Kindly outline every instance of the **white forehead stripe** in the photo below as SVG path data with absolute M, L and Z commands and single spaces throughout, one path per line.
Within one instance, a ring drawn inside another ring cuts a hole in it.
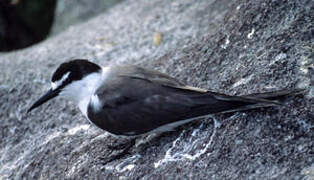
M 51 82 L 51 86 L 53 90 L 59 87 L 68 77 L 70 73 L 71 72 L 67 72 L 67 73 L 63 75 L 61 79 L 55 82 Z

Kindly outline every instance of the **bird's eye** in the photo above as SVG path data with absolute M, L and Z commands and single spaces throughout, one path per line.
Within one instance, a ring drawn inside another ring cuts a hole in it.
M 58 81 L 51 82 L 51 85 L 52 89 L 55 89 L 62 85 L 67 78 L 68 80 L 68 78 L 70 74 L 70 72 L 68 72 L 64 74 L 61 79 L 57 80 Z

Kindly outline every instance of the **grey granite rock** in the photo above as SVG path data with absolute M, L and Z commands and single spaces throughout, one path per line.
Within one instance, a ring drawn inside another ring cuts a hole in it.
M 72 26 L 78 23 L 81 23 L 87 20 L 104 12 L 111 7 L 118 3 L 122 1 L 123 0 L 58 0 L 54 18 L 54 24 L 51 31 L 51 35 L 54 35 L 65 30 L 66 29 L 70 26 Z
M 42 43 L 24 50 L 0 55 L 0 130 L 0 178 L 5 179 L 104 179 L 110 178 L 131 179 L 307 179 L 313 178 L 314 156 L 314 94 L 313 83 L 314 25 L 314 3 L 310 0 L 263 1 L 255 0 L 209 0 L 183 1 L 139 0 L 137 1 L 126 1 L 116 6 L 107 12 L 85 23 L 77 25 Z M 201 120 L 181 127 L 176 131 L 162 134 L 145 143 L 131 149 L 130 155 L 104 165 L 102 160 L 119 152 L 108 150 L 107 145 L 120 142 L 89 123 L 72 103 L 59 99 L 53 100 L 27 116 L 26 109 L 48 88 L 50 76 L 59 64 L 71 58 L 87 58 L 95 62 L 105 65 L 109 63 L 131 63 L 165 72 L 191 85 L 231 94 L 246 94 L 299 87 L 308 88 L 307 94 L 287 98 L 286 105 L 282 107 L 266 108 L 244 112 L 214 116 L 213 118 Z M 162 35 L 159 46 L 152 42 L 157 33 Z

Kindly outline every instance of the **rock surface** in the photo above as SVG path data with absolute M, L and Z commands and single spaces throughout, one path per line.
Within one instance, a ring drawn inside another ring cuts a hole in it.
M 314 3 L 310 0 L 263 1 L 255 0 L 208 0 L 184 1 L 141 0 L 137 1 L 126 1 L 116 6 L 107 12 L 85 23 L 77 25 L 58 35 L 28 49 L 0 55 L 0 130 L 0 179 L 103 179 L 114 178 L 173 179 L 178 178 L 193 179 L 311 179 L 314 175 L 314 101 L 313 76 L 314 38 Z M 145 143 L 131 149 L 129 155 L 105 165 L 103 159 L 118 153 L 109 149 L 106 145 L 124 141 L 115 139 L 89 123 L 72 103 L 57 98 L 30 114 L 26 114 L 27 107 L 48 89 L 50 76 L 59 64 L 73 58 L 86 58 L 103 65 L 110 63 L 126 63 L 135 64 L 165 72 L 191 85 L 231 94 L 246 94 L 299 87 L 308 88 L 307 94 L 287 98 L 286 106 L 262 109 L 215 116 L 210 119 L 201 120 L 181 127 L 176 131 L 162 134 Z M 154 45 L 156 33 L 160 38 L 160 45 Z
M 65 30 L 66 29 L 70 26 L 79 23 L 83 22 L 91 18 L 104 12 L 109 8 L 114 5 L 122 1 L 123 0 L 100 0 L 102 1 L 96 0 L 58 0 L 54 18 L 54 24 L 51 31 L 51 35 L 54 35 Z

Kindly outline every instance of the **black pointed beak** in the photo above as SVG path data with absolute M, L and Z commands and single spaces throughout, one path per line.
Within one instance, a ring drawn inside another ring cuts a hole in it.
M 49 100 L 57 96 L 58 96 L 58 95 L 60 91 L 59 89 L 55 89 L 55 90 L 50 89 L 48 92 L 39 99 L 28 109 L 27 113 L 29 113 L 29 112 L 43 104 Z

